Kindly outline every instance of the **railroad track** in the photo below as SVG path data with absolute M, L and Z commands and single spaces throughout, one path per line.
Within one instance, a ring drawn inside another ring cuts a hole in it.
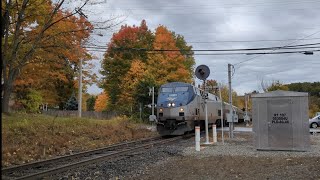
M 107 147 L 83 152 L 65 156 L 57 157 L 52 159 L 35 162 L 17 166 L 2 169 L 2 179 L 37 179 L 45 177 L 83 166 L 99 162 L 121 156 L 125 156 L 133 152 L 151 147 L 157 145 L 165 144 L 185 138 L 192 137 L 192 135 L 188 135 L 175 137 L 166 139 L 159 137 L 145 139 L 112 145 Z

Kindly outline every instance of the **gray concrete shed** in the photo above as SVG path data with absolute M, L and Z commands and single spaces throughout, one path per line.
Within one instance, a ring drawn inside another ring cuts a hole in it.
M 252 95 L 252 105 L 253 107 L 252 112 L 254 139 L 254 146 L 259 150 L 282 150 L 305 151 L 310 150 L 310 139 L 308 119 L 308 93 L 278 90 L 276 91 Z

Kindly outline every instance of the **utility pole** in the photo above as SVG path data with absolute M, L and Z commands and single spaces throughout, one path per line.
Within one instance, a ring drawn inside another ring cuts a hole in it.
M 152 116 L 154 116 L 154 106 L 155 108 L 154 99 L 154 87 L 150 88 L 149 86 L 149 96 L 152 96 L 152 102 L 151 106 L 152 110 Z
M 149 96 L 152 96 L 152 102 L 151 106 L 152 110 L 152 114 L 151 112 L 152 115 L 149 116 L 149 121 L 154 122 L 154 121 L 157 122 L 157 119 L 155 115 L 154 114 L 155 103 L 154 102 L 154 87 L 150 88 L 149 86 Z
M 152 115 L 154 115 L 154 106 L 155 108 L 154 99 L 154 87 L 152 87 Z
M 78 117 L 81 118 L 82 116 L 82 58 L 80 57 L 79 72 L 79 91 L 78 96 L 79 94 L 78 101 Z
M 233 138 L 233 131 L 234 121 L 234 117 L 232 105 L 232 94 L 231 79 L 231 69 L 232 65 L 230 64 L 228 64 L 228 76 L 229 92 L 229 117 L 231 117 L 231 122 L 229 122 L 229 137 L 232 138 Z

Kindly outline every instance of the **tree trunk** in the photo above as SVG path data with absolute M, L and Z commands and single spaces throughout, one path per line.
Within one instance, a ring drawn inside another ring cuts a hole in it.
M 10 101 L 10 97 L 12 93 L 13 89 L 14 82 L 17 77 L 19 73 L 19 71 L 15 69 L 16 70 L 13 70 L 9 69 L 8 77 L 4 77 L 3 80 L 3 93 L 2 108 L 2 112 L 7 113 L 11 112 L 10 111 L 9 103 Z
M 10 82 L 12 83 L 8 82 L 5 82 L 3 88 L 3 92 L 2 107 L 2 112 L 7 113 L 11 112 L 10 111 L 9 102 L 10 102 L 10 98 L 13 88 L 12 84 L 14 83 Z

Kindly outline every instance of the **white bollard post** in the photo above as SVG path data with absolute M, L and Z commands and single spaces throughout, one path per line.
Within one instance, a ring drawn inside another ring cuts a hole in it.
M 212 125 L 213 137 L 213 143 L 216 143 L 217 141 L 217 136 L 216 125 Z
M 195 128 L 195 147 L 196 151 L 200 151 L 200 128 L 201 127 L 197 126 Z

